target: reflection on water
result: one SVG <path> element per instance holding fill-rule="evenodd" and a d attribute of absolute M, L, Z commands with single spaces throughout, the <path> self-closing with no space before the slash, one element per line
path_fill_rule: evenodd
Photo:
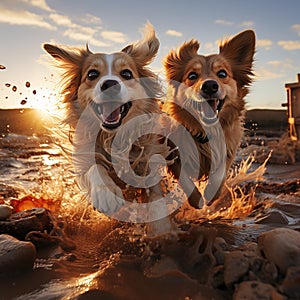
<path fill-rule="evenodd" d="M 142 292 L 145 299 L 189 299 L 187 295 L 210 295 L 216 299 L 225 299 L 229 296 L 223 291 L 214 292 L 202 284 L 201 278 L 207 276 L 194 268 L 193 259 L 203 259 L 203 263 L 210 263 L 212 258 L 209 251 L 213 238 L 217 236 L 223 237 L 230 245 L 240 245 L 247 241 L 252 241 L 262 232 L 271 228 L 287 226 L 300 231 L 300 173 L 299 164 L 289 165 L 267 165 L 267 154 L 263 163 L 256 163 L 251 155 L 245 156 L 243 161 L 237 165 L 237 169 L 229 177 L 221 200 L 209 208 L 205 207 L 201 210 L 191 209 L 186 203 L 181 207 L 173 221 L 179 231 L 174 235 L 147 239 L 144 226 L 135 224 L 121 224 L 102 215 L 89 206 L 75 185 L 71 166 L 61 153 L 60 149 L 45 138 L 32 137 L 10 134 L 0 139 L 0 200 L 23 199 L 22 208 L 28 208 L 32 203 L 55 210 L 52 214 L 63 223 L 63 232 L 77 247 L 67 251 L 62 245 L 39 251 L 33 271 L 21 276 L 0 279 L 0 289 L 5 299 L 138 299 Z M 184 258 L 187 248 L 189 252 L 189 259 Z M 197 249 L 202 249 L 200 255 Z"/>

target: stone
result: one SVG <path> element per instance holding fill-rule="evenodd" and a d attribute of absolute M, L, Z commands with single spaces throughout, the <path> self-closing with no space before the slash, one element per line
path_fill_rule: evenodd
<path fill-rule="evenodd" d="M 266 260 L 265 260 L 259 273 L 259 277 L 263 282 L 267 282 L 273 284 L 275 284 L 278 276 L 278 270 L 273 262 Z"/>
<path fill-rule="evenodd" d="M 0 234 L 0 274 L 5 274 L 19 272 L 25 270 L 32 269 L 33 267 L 36 255 L 36 250 L 34 246 L 31 242 L 27 242 L 21 241 L 9 235 L 5 234 Z"/>
<path fill-rule="evenodd" d="M 216 260 L 216 264 L 219 265 L 224 265 L 224 264 L 226 253 L 230 253 L 228 251 L 218 250 L 214 252 L 214 256 Z"/>
<path fill-rule="evenodd" d="M 289 221 L 287 217 L 282 212 L 278 211 L 271 211 L 266 215 L 259 218 L 255 221 L 255 223 L 260 224 L 275 224 L 288 225 Z"/>
<path fill-rule="evenodd" d="M 258 244 L 259 248 L 262 253 L 268 260 L 272 262 L 278 267 L 281 272 L 285 274 L 287 270 L 290 266 L 300 266 L 300 232 L 287 228 L 277 228 L 270 231 L 264 233 L 259 236 L 258 240 Z"/>
<path fill-rule="evenodd" d="M 216 250 L 228 251 L 229 249 L 229 247 L 226 241 L 221 237 L 216 237 L 214 242 L 213 244 L 213 248 Z"/>
<path fill-rule="evenodd" d="M 242 246 L 239 246 L 238 250 L 244 251 L 248 253 L 248 256 L 255 256 L 259 253 L 258 248 L 258 247 L 257 243 L 253 242 L 245 242 L 247 243 L 240 245 Z"/>
<path fill-rule="evenodd" d="M 216 238 L 213 244 L 213 254 L 216 260 L 217 265 L 223 265 L 224 263 L 226 253 L 228 253 L 229 247 L 225 240 L 221 237 L 216 237 Z"/>
<path fill-rule="evenodd" d="M 290 267 L 288 268 L 286 276 L 279 289 L 280 291 L 289 297 L 295 299 L 300 299 L 300 268 L 299 266 L 297 267 Z"/>
<path fill-rule="evenodd" d="M 239 299 L 248 300 L 282 300 L 286 299 L 285 297 L 278 292 L 277 291 L 272 285 L 260 282 L 261 281 L 245 281 L 238 285 L 238 286 L 235 291 L 233 296 L 233 300 L 241 300 Z"/>
<path fill-rule="evenodd" d="M 8 234 L 22 240 L 24 240 L 28 232 L 35 231 L 42 231 L 40 232 L 46 231 L 50 232 L 53 227 L 52 217 L 49 211 L 43 208 L 35 208 L 15 213 L 13 213 L 10 217 L 3 221 L 0 221 L 0 234 Z"/>
<path fill-rule="evenodd" d="M 213 267 L 210 273 L 209 272 L 208 284 L 214 288 L 220 288 L 224 287 L 224 266 L 220 265 Z"/>
<path fill-rule="evenodd" d="M 262 268 L 262 267 L 264 263 L 264 258 L 263 258 L 259 256 L 253 256 L 255 257 L 251 257 L 249 261 L 250 261 L 250 266 L 252 271 L 257 274 Z"/>
<path fill-rule="evenodd" d="M 224 268 L 224 281 L 227 287 L 231 287 L 232 285 L 242 279 L 243 276 L 246 275 L 250 267 L 249 259 L 246 257 L 244 252 L 242 251 L 237 250 L 237 251 L 230 252 L 225 255 Z"/>
<path fill-rule="evenodd" d="M 5 204 L 1 204 L 0 207 L 0 221 L 5 220 L 9 217 L 10 217 L 13 211 L 13 207 Z"/>

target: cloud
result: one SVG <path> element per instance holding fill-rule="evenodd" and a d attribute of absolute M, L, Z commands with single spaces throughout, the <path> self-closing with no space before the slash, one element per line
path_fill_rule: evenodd
<path fill-rule="evenodd" d="M 72 22 L 72 20 L 67 16 L 56 13 L 49 14 L 49 17 L 55 24 L 60 26 L 68 28 L 63 32 L 63 36 L 67 37 L 72 40 L 81 42 L 100 47 L 107 47 L 111 45 L 111 44 L 99 40 L 94 37 L 100 30 L 101 26 L 92 26 L 94 27 L 83 26 Z M 97 24 L 101 23 L 101 19 L 89 14 L 84 17 L 88 17 L 92 21 L 88 23 L 90 24 L 92 22 Z"/>
<path fill-rule="evenodd" d="M 85 17 L 81 19 L 81 21 L 87 24 L 101 25 L 102 24 L 102 20 L 98 17 L 88 13 L 84 15 L 86 16 Z"/>
<path fill-rule="evenodd" d="M 259 79 L 260 80 L 266 80 L 280 78 L 284 77 L 284 74 L 280 74 L 282 73 L 270 69 L 266 67 L 261 67 L 255 71 L 256 75 Z"/>
<path fill-rule="evenodd" d="M 291 26 L 292 29 L 297 32 L 297 33 L 300 37 L 300 24 L 295 24 Z"/>
<path fill-rule="evenodd" d="M 204 48 L 206 52 L 207 51 L 209 53 L 216 52 L 218 48 L 218 43 L 216 42 L 214 43 L 208 42 L 204 44 Z"/>
<path fill-rule="evenodd" d="M 74 40 L 83 41 L 87 41 L 87 39 L 91 38 L 95 32 L 92 28 L 79 26 L 74 27 L 76 28 L 71 28 L 66 30 L 63 34 L 63 35 L 68 37 Z"/>
<path fill-rule="evenodd" d="M 294 40 L 287 40 L 289 41 L 280 40 L 282 41 L 278 41 L 277 44 L 283 48 L 285 50 L 291 51 L 292 50 L 299 50 L 300 48 L 300 41 L 296 40 L 292 41 Z"/>
<path fill-rule="evenodd" d="M 258 39 L 257 42 L 257 47 L 260 48 L 264 48 L 266 50 L 270 50 L 273 43 L 271 40 L 265 39 Z"/>
<path fill-rule="evenodd" d="M 167 35 L 178 37 L 181 37 L 183 34 L 180 32 L 175 30 L 169 29 L 171 30 L 168 30 L 164 33 Z"/>
<path fill-rule="evenodd" d="M 254 26 L 254 22 L 252 21 L 245 21 L 241 23 L 240 26 L 243 27 L 249 27 L 247 28 L 252 27 Z"/>
<path fill-rule="evenodd" d="M 54 10 L 49 7 L 45 0 L 22 0 L 22 2 L 26 3 L 32 6 L 37 7 L 41 9 L 49 12 L 54 11 Z"/>
<path fill-rule="evenodd" d="M 62 14 L 53 13 L 49 15 L 49 17 L 52 21 L 58 25 L 68 27 L 74 27 L 74 25 L 71 20 L 68 16 L 60 15 Z"/>
<path fill-rule="evenodd" d="M 214 21 L 216 22 L 215 23 L 219 25 L 232 26 L 233 24 L 233 22 L 227 20 L 219 19 Z"/>
<path fill-rule="evenodd" d="M 74 25 L 76 27 L 67 29 L 63 34 L 65 36 L 73 40 L 78 41 L 99 47 L 107 47 L 111 46 L 111 44 L 98 40 L 93 36 L 97 33 L 97 29 L 94 29 L 90 27 L 86 27 L 78 25 Z"/>
<path fill-rule="evenodd" d="M 117 43 L 125 43 L 127 41 L 127 37 L 124 33 L 115 31 L 102 31 L 101 34 L 102 37 L 107 40 Z"/>
<path fill-rule="evenodd" d="M 42 16 L 33 13 L 28 11 L 19 11 L 6 9 L 2 8 L 1 10 L 0 19 L 0 23 L 4 23 L 12 25 L 34 26 L 44 28 L 50 30 L 56 30 L 56 27 L 50 24 L 44 20 Z"/>
<path fill-rule="evenodd" d="M 287 60 L 286 61 L 272 60 L 274 61 L 269 61 L 264 65 L 257 69 L 256 70 L 255 72 L 259 79 L 260 80 L 266 80 L 280 78 L 284 78 L 289 71 L 295 69 L 291 61 Z"/>

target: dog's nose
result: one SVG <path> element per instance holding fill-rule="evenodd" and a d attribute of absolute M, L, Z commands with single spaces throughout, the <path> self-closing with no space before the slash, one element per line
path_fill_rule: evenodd
<path fill-rule="evenodd" d="M 114 96 L 118 95 L 121 89 L 121 87 L 117 80 L 107 80 L 106 81 L 105 80 L 101 86 L 101 91 L 107 95 L 111 97 Z"/>
<path fill-rule="evenodd" d="M 207 80 L 202 84 L 201 91 L 205 94 L 211 97 L 216 93 L 218 92 L 219 87 L 218 83 L 214 80 Z"/>

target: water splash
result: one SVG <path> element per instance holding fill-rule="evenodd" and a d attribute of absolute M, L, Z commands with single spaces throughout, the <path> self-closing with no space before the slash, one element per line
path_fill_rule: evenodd
<path fill-rule="evenodd" d="M 219 198 L 210 206 L 205 206 L 200 210 L 196 210 L 192 208 L 186 203 L 181 207 L 176 217 L 182 220 L 189 221 L 197 221 L 202 220 L 203 222 L 208 220 L 210 221 L 218 219 L 226 219 L 228 220 L 246 217 L 254 208 L 256 203 L 255 192 L 256 186 L 255 182 L 258 182 L 264 179 L 264 174 L 266 170 L 266 165 L 271 156 L 271 151 L 263 163 L 253 170 L 251 169 L 256 159 L 254 155 L 249 156 L 236 167 L 232 168 L 227 178 L 223 189 Z M 243 187 L 244 182 L 253 182 L 249 189 Z M 198 188 L 203 190 L 206 184 L 200 181 L 198 184 Z"/>

